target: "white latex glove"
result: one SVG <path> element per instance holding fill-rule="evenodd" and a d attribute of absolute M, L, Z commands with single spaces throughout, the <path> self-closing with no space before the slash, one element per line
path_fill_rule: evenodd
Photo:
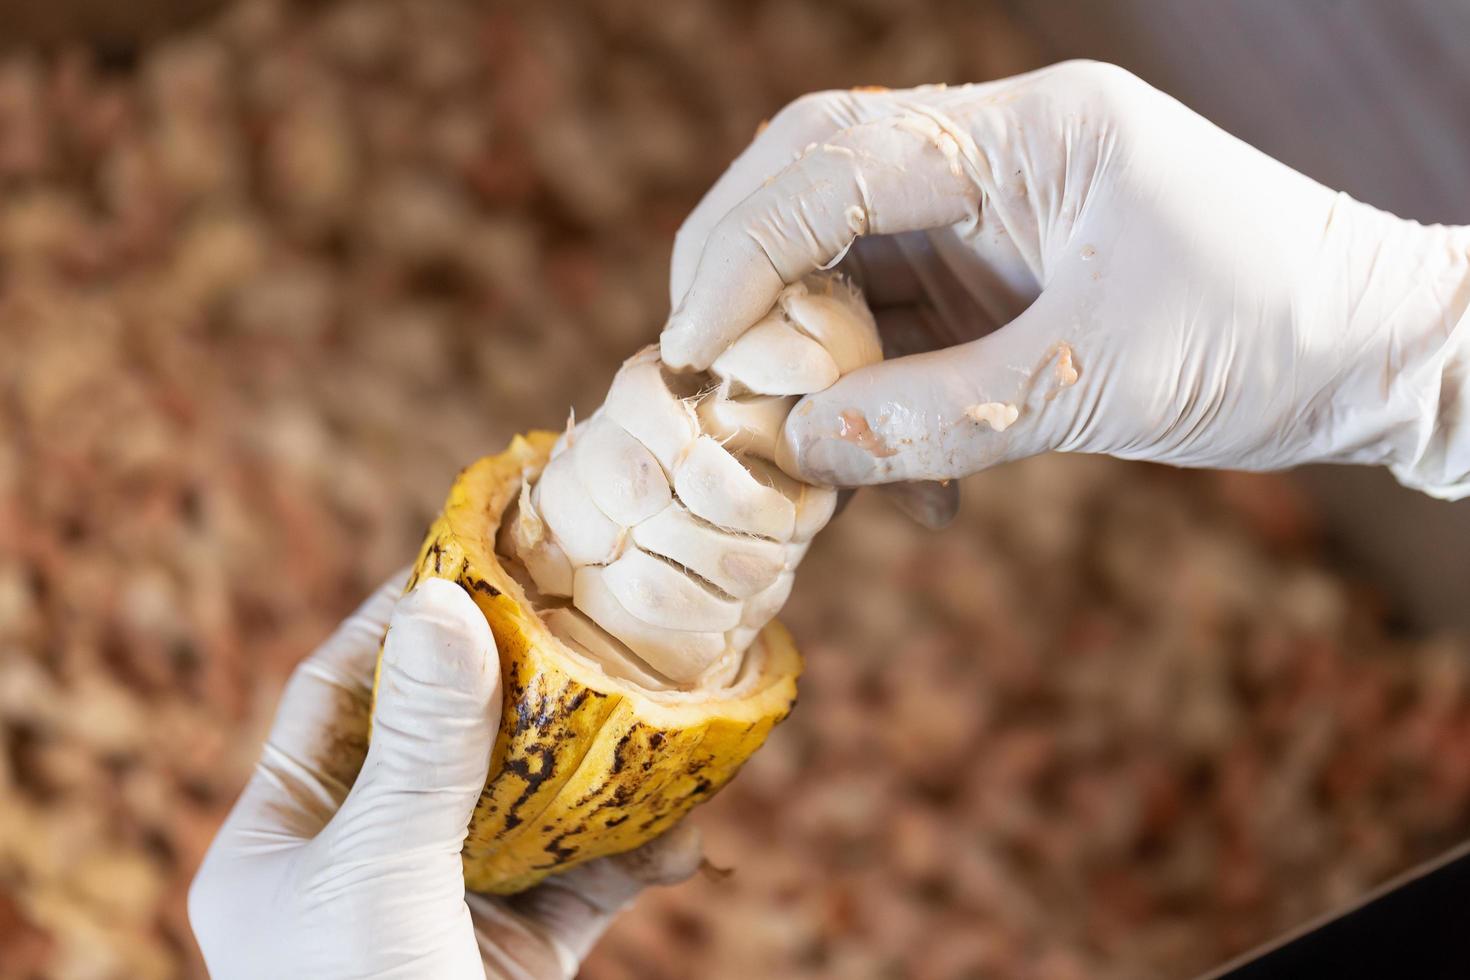
<path fill-rule="evenodd" d="M 821 93 L 799 100 L 776 117 L 709 193 L 678 233 L 670 282 L 675 309 L 661 339 L 664 361 L 700 369 L 767 309 L 781 286 L 844 255 L 898 352 L 955 345 L 857 371 L 799 405 L 787 421 L 781 464 L 799 479 L 848 485 L 961 476 L 998 462 L 1050 450 L 1102 453 L 1181 465 L 1269 469 L 1316 461 L 1387 463 L 1402 482 L 1448 498 L 1470 493 L 1470 228 L 1420 227 L 1337 194 L 1258 152 L 1121 69 L 1096 63 L 1067 63 L 1016 78 L 956 88 Z"/>
<path fill-rule="evenodd" d="M 568 978 L 615 915 L 648 883 L 677 881 L 693 873 L 701 858 L 697 832 L 686 824 L 636 852 L 594 861 L 510 899 L 465 893 L 460 856 L 469 817 L 483 787 L 501 711 L 500 675 L 494 640 L 483 616 L 460 587 L 430 578 L 400 600 L 402 576 L 384 586 L 292 675 L 258 767 L 203 862 L 189 894 L 189 916 L 211 975 L 217 978 L 435 978 Z M 367 739 L 374 663 L 385 627 L 388 631 L 371 747 Z"/>

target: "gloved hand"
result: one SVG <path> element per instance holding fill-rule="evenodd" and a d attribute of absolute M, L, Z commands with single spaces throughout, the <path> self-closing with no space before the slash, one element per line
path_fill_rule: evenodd
<path fill-rule="evenodd" d="M 686 825 L 630 854 L 594 861 L 510 899 L 465 893 L 460 856 L 468 822 L 485 780 L 501 709 L 500 674 L 494 639 L 482 614 L 457 584 L 430 578 L 399 600 L 404 575 L 384 586 L 293 673 L 257 769 L 207 855 L 188 895 L 190 919 L 212 976 L 219 978 L 515 978 L 569 978 L 612 918 L 645 884 L 678 881 L 692 874 L 701 859 L 697 831 Z M 386 626 L 387 636 L 371 748 L 367 741 L 374 661 Z"/>
<path fill-rule="evenodd" d="M 821 93 L 799 100 L 777 116 L 707 195 L 677 236 L 670 281 L 675 309 L 660 340 L 665 362 L 700 369 L 769 307 L 780 286 L 845 255 L 897 352 L 954 345 L 857 371 L 798 405 L 787 420 L 780 464 L 799 479 L 847 485 L 961 476 L 998 462 L 1050 450 L 1098 453 L 1184 465 L 1268 469 L 1315 461 L 1386 463 L 1404 483 L 1450 498 L 1470 491 L 1470 228 L 1420 227 L 1333 192 L 1249 147 L 1121 69 L 1095 63 L 1067 63 L 1016 78 L 955 88 Z"/>

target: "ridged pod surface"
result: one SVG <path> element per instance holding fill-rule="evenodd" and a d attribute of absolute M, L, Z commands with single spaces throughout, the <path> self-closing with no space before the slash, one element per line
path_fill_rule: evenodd
<path fill-rule="evenodd" d="M 800 659 L 787 631 L 772 620 L 749 648 L 739 674 L 728 685 L 714 690 L 650 691 L 615 677 L 553 635 L 518 582 L 495 552 L 502 515 L 546 465 L 557 436 L 537 431 L 516 438 L 505 452 L 482 459 L 461 472 L 419 555 L 408 588 L 424 577 L 446 578 L 463 586 L 486 616 L 497 642 L 502 670 L 504 709 L 486 786 L 472 818 L 463 854 L 466 885 L 472 890 L 502 894 L 518 892 L 584 861 L 629 850 L 663 833 L 693 807 L 723 786 L 789 711 L 795 699 Z"/>

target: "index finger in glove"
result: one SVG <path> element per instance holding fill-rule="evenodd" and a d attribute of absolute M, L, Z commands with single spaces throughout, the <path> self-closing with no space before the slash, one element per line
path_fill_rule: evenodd
<path fill-rule="evenodd" d="M 695 274 L 696 267 L 711 233 L 721 218 L 803 154 L 812 144 L 829 141 L 833 136 L 849 127 L 891 115 L 893 108 L 888 90 L 832 90 L 807 94 L 787 105 L 759 131 L 750 144 L 729 166 L 682 223 L 675 237 L 670 270 L 670 301 L 675 307 L 682 301 Z"/>
<path fill-rule="evenodd" d="M 849 373 L 827 389 L 805 397 L 788 415 L 777 448 L 777 464 L 799 480 L 835 486 L 860 486 L 910 480 L 951 480 L 993 465 L 1051 450 L 1090 451 L 1088 433 L 1096 418 L 1108 416 L 1107 399 L 1127 396 L 1122 388 L 1103 389 L 1094 379 L 1107 374 L 1104 351 L 1076 353 L 1065 339 L 1071 319 L 1068 296 L 1045 292 L 1027 311 L 1002 329 L 967 344 L 876 363 Z"/>
<path fill-rule="evenodd" d="M 857 236 L 920 230 L 951 225 L 978 214 L 981 187 L 972 170 L 980 154 L 963 130 L 936 110 L 913 110 L 849 128 L 806 150 L 801 157 L 719 220 L 706 242 L 687 293 L 660 336 L 662 359 L 672 367 L 701 370 L 771 308 L 784 286 L 838 259 Z"/>

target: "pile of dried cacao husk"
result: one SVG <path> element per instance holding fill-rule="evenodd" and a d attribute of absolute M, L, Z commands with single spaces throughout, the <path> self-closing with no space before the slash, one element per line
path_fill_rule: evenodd
<path fill-rule="evenodd" d="M 201 977 L 182 909 L 187 881 L 253 761 L 285 674 L 371 586 L 411 557 L 458 467 L 524 431 L 596 408 L 619 361 L 651 339 L 665 311 L 668 250 L 679 221 L 766 115 L 801 92 L 835 85 L 981 79 L 1030 68 L 1052 57 L 1006 16 L 1010 4 L 847 0 L 745 3 L 246 2 L 142 47 L 28 46 L 9 35 L 0 63 L 0 978 Z M 800 706 L 734 783 L 700 813 L 713 863 L 733 870 L 648 896 L 617 924 L 584 971 L 588 977 L 1168 977 L 1186 975 L 1349 897 L 1470 832 L 1470 709 L 1464 640 L 1396 629 L 1379 592 L 1332 569 L 1302 508 L 1282 480 L 1178 473 L 1096 459 L 1051 457 L 969 480 L 958 526 L 935 537 L 862 495 L 811 550 L 796 597 L 784 614 L 808 658 Z"/>

